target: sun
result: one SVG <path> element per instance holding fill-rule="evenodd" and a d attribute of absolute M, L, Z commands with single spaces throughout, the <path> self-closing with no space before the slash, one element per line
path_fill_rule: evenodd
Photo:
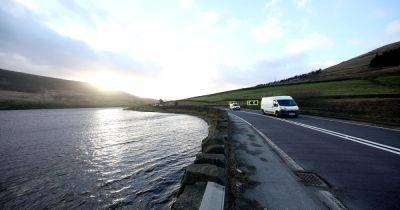
<path fill-rule="evenodd" d="M 115 72 L 116 71 L 101 71 L 91 72 L 90 74 L 86 74 L 82 76 L 84 81 L 89 83 L 98 89 L 102 91 L 111 92 L 120 91 L 140 97 L 151 98 L 164 91 L 166 86 L 151 85 L 155 82 L 152 80 L 145 80 L 131 74 L 127 74 Z M 156 81 L 155 84 L 159 84 Z"/>
<path fill-rule="evenodd" d="M 81 80 L 91 84 L 100 90 L 110 92 L 121 91 L 138 97 L 159 99 L 170 100 L 192 96 L 194 92 L 201 90 L 205 91 L 204 87 L 209 85 L 207 78 L 198 74 L 194 76 L 185 74 L 183 75 L 179 73 L 168 75 L 161 74 L 153 77 L 142 77 L 139 75 L 130 74 L 125 72 L 119 72 L 115 70 L 99 70 L 95 71 L 89 72 L 80 76 Z"/>
<path fill-rule="evenodd" d="M 93 74 L 87 77 L 86 80 L 88 82 L 97 88 L 103 91 L 111 92 L 116 91 L 122 91 L 125 84 L 125 81 L 115 74 L 110 72 L 102 72 L 94 74 Z"/>

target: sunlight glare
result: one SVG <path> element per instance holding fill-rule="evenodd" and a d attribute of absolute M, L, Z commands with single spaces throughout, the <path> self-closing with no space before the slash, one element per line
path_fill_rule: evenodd
<path fill-rule="evenodd" d="M 87 77 L 87 81 L 93 85 L 101 90 L 106 91 L 119 91 L 123 90 L 124 82 L 119 76 L 113 73 L 109 72 L 103 72 L 99 73 L 93 74 Z"/>

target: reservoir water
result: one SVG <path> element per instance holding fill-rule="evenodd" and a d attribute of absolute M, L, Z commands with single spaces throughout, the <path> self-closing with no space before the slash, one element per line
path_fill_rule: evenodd
<path fill-rule="evenodd" d="M 183 167 L 193 162 L 196 153 L 200 151 L 201 140 L 207 136 L 208 126 L 205 121 L 195 117 L 184 115 L 127 111 L 117 108 L 107 109 L 64 109 L 42 110 L 0 111 L 0 209 L 17 209 L 70 208 L 89 209 L 98 208 L 159 209 L 168 208 L 178 188 L 183 171 Z"/>

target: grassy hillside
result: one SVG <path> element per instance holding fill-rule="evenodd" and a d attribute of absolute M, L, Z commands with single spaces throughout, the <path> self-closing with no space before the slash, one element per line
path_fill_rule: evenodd
<path fill-rule="evenodd" d="M 296 76 L 277 83 L 284 84 L 304 82 L 328 81 L 333 80 L 360 79 L 368 78 L 372 78 L 387 75 L 398 75 L 399 71 L 399 65 L 376 66 L 374 67 L 370 65 L 371 61 L 376 56 L 394 50 L 400 50 L 400 42 L 396 42 L 376 49 L 364 54 L 330 67 L 325 69 L 322 71 L 311 74 L 306 74 L 302 76 Z"/>
<path fill-rule="evenodd" d="M 141 98 L 122 92 L 104 92 L 87 83 L 46 77 L 23 73 L 5 70 L 0 69 L 0 109 L 15 109 L 38 108 L 56 108 L 79 107 L 98 107 L 121 106 L 126 106 L 139 105 L 153 102 L 154 100 Z"/>
<path fill-rule="evenodd" d="M 247 88 L 191 98 L 179 101 L 180 104 L 191 104 L 226 105 L 228 101 L 234 100 L 239 101 L 244 105 L 246 99 L 260 99 L 265 96 L 284 95 L 292 95 L 301 107 L 304 113 L 330 116 L 360 120 L 387 124 L 400 125 L 400 115 L 398 114 L 400 110 L 400 65 L 391 63 L 390 65 L 370 66 L 371 60 L 388 52 L 394 52 L 398 53 L 400 50 L 400 42 L 396 42 L 382 47 L 344 62 L 320 71 L 315 71 L 307 74 L 299 75 L 280 81 L 265 84 L 261 84 L 254 87 Z"/>

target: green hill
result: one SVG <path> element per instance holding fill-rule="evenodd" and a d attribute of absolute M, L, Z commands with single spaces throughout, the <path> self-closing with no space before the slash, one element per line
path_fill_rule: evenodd
<path fill-rule="evenodd" d="M 154 100 L 141 98 L 122 92 L 105 92 L 98 89 L 87 83 L 60 79 L 41 76 L 6 70 L 0 69 L 0 109 L 17 109 L 40 108 L 52 108 L 85 107 L 101 107 L 124 106 L 140 105 L 154 102 Z"/>
<path fill-rule="evenodd" d="M 396 42 L 379 48 L 364 54 L 325 69 L 295 76 L 287 79 L 266 84 L 262 84 L 252 87 L 195 97 L 178 101 L 179 104 L 193 104 L 226 105 L 228 101 L 235 100 L 241 102 L 244 106 L 247 99 L 260 99 L 265 96 L 284 95 L 290 95 L 294 97 L 301 107 L 304 113 L 330 116 L 368 121 L 380 123 L 399 125 L 400 121 L 399 113 L 400 101 L 400 42 Z M 380 61 L 379 65 L 371 65 L 371 61 Z"/>

